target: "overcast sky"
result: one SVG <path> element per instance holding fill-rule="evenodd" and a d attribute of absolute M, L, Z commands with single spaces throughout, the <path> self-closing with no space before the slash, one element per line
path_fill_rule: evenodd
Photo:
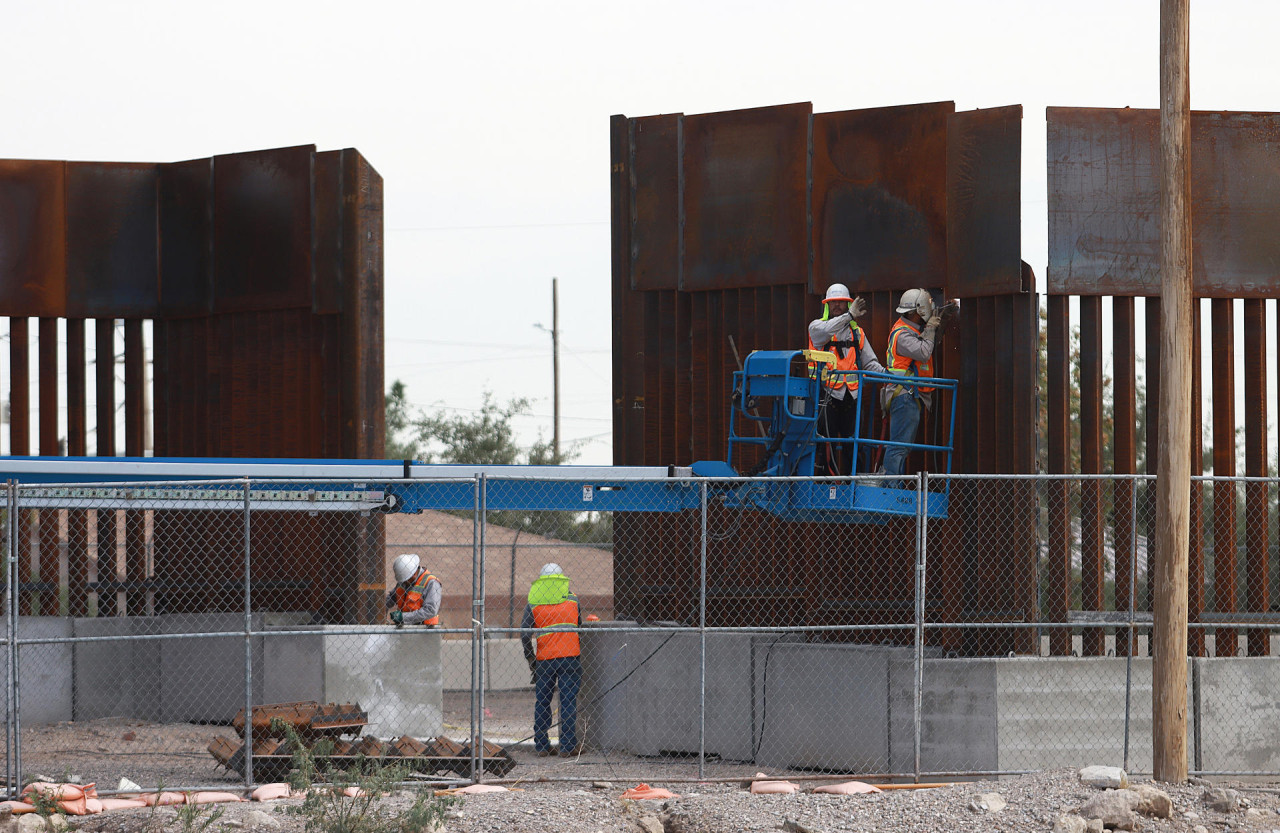
<path fill-rule="evenodd" d="M 320 150 L 357 147 L 385 178 L 387 381 L 402 378 L 415 405 L 476 409 L 486 388 L 502 400 L 518 395 L 532 398 L 534 417 L 520 422 L 523 442 L 552 432 L 550 336 L 550 280 L 560 278 L 564 437 L 583 441 L 580 462 L 610 463 L 609 116 L 705 112 L 811 100 L 816 112 L 948 100 L 961 109 L 1023 104 L 1023 255 L 1043 281 L 1046 257 L 1044 114 L 1045 106 L 1158 107 L 1158 3 L 1111 0 L 1059 2 L 855 2 L 443 3 L 225 2 L 214 4 L 115 2 L 6 2 L 0 68 L 1 157 L 165 161 L 314 142 Z M 1200 0 L 1192 7 L 1192 105 L 1195 109 L 1280 110 L 1279 3 Z"/>

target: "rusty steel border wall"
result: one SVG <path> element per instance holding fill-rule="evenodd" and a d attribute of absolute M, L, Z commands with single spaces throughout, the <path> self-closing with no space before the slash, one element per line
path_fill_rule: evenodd
<path fill-rule="evenodd" d="M 1139 444 L 1157 447 L 1160 350 L 1158 187 L 1158 110 L 1047 108 L 1049 252 L 1047 322 L 1047 472 L 1071 473 L 1071 423 L 1079 418 L 1079 471 L 1137 473 Z M 1196 299 L 1210 299 L 1207 323 L 1199 302 L 1194 307 L 1193 355 L 1201 357 L 1206 337 L 1213 356 L 1210 380 L 1202 379 L 1201 361 L 1193 361 L 1193 425 L 1202 425 L 1202 389 L 1210 384 L 1214 476 L 1266 477 L 1269 473 L 1268 388 L 1280 382 L 1267 374 L 1267 299 L 1280 296 L 1280 239 L 1273 233 L 1280 218 L 1280 175 L 1274 163 L 1280 114 L 1256 112 L 1193 112 L 1191 117 L 1193 289 Z M 1224 488 L 1207 495 L 1204 483 L 1193 483 L 1189 553 L 1189 618 L 1192 623 L 1243 614 L 1270 614 L 1274 607 L 1272 530 L 1266 483 L 1246 482 L 1242 502 Z M 1080 541 L 1085 609 L 1103 608 L 1104 544 L 1100 532 L 1104 510 L 1093 486 L 1080 494 Z M 1067 498 L 1061 488 L 1049 496 L 1052 611 L 1065 610 L 1068 600 L 1063 581 L 1071 560 Z M 1073 302 L 1078 308 L 1080 388 L 1079 412 L 1073 414 L 1069 399 Z M 1103 327 L 1108 308 L 1112 327 L 1114 380 L 1109 414 L 1103 386 Z M 1134 591 L 1150 611 L 1149 588 L 1135 588 L 1121 551 L 1116 552 L 1115 594 Z M 1236 374 L 1243 378 L 1244 471 L 1237 471 Z M 1271 635 L 1264 629 L 1245 630 L 1249 655 L 1268 656 Z M 1203 436 L 1193 431 L 1192 473 L 1203 474 Z M 1205 629 L 1191 628 L 1189 654 L 1206 656 Z M 1114 419 L 1114 452 L 1108 461 L 1103 453 L 1103 421 Z M 1145 436 L 1139 436 L 1137 410 L 1144 396 L 1149 409 Z M 1218 656 L 1234 654 L 1237 641 L 1218 638 Z M 1052 652 L 1068 653 L 1068 635 L 1055 633 Z M 1143 389 L 1139 392 L 1136 349 L 1144 344 Z M 1086 641 L 1085 654 L 1099 654 L 1103 649 L 1097 638 Z M 1237 557 L 1215 560 L 1206 542 Z M 1242 324 L 1243 356 L 1236 356 L 1236 338 Z M 1236 320 L 1235 299 L 1242 299 L 1242 322 Z M 1143 312 L 1143 333 L 1135 324 L 1139 304 Z M 1146 473 L 1155 473 L 1153 456 L 1146 455 Z"/>
<path fill-rule="evenodd" d="M 1020 258 L 1021 106 L 957 113 L 951 101 L 898 107 L 815 114 L 807 103 L 698 115 L 614 116 L 611 122 L 614 460 L 623 465 L 686 465 L 700 459 L 724 459 L 732 374 L 751 350 L 800 348 L 827 283 L 841 281 L 870 301 L 867 334 L 882 357 L 899 293 L 923 285 L 965 302 L 961 327 L 942 341 L 938 373 L 962 380 L 955 441 L 956 472 L 1027 473 L 1035 471 L 1036 368 L 1037 311 L 1034 277 Z M 914 533 L 909 524 L 860 525 L 853 534 L 846 529 L 760 517 L 754 523 L 782 544 L 771 566 L 737 561 L 731 544 L 711 547 L 710 567 L 724 577 L 724 597 L 708 599 L 708 625 L 743 624 L 752 598 L 781 591 L 796 601 L 786 621 L 755 621 L 751 624 L 896 623 L 910 620 L 910 565 L 894 555 Z M 1019 535 L 974 508 L 954 505 L 951 520 L 932 527 L 944 578 L 930 586 L 929 612 L 944 621 L 1031 621 L 1035 604 L 1035 499 L 1028 489 Z M 615 569 L 618 615 L 645 620 L 692 621 L 697 554 L 692 551 L 693 517 L 667 524 L 657 536 L 643 519 L 622 518 L 615 522 Z M 951 651 L 1026 649 L 1029 631 L 941 633 Z M 818 579 L 817 559 L 874 566 L 883 580 L 850 587 Z M 879 431 L 878 410 L 865 401 L 864 423 Z"/>
<path fill-rule="evenodd" d="M 143 456 L 150 392 L 156 456 L 381 458 L 384 447 L 382 177 L 355 149 L 319 152 L 307 145 L 159 164 L 0 159 L 0 314 L 10 318 L 11 453 L 58 455 L 60 396 L 67 397 L 66 455 L 88 455 L 87 384 L 96 385 L 96 455 L 116 454 L 116 404 L 122 405 L 125 455 Z M 293 603 L 333 621 L 367 621 L 378 614 L 383 573 L 380 522 L 351 518 L 352 530 L 311 529 L 312 537 L 356 542 L 336 565 L 290 537 L 306 536 L 304 519 L 271 518 L 254 527 L 255 567 L 274 582 L 293 588 Z M 122 534 L 112 518 L 99 518 L 101 540 L 123 534 L 126 564 L 117 580 L 86 586 L 85 513 L 72 511 L 66 519 L 78 544 L 69 553 L 70 615 L 84 615 L 88 591 L 98 591 L 100 616 L 115 613 L 117 596 L 127 607 L 158 579 L 146 566 L 146 542 L 184 539 L 161 511 L 149 530 L 140 512 L 126 512 Z M 30 582 L 36 558 L 40 576 L 57 575 L 58 524 L 22 519 L 38 529 L 20 569 Z M 197 584 L 195 562 L 236 552 L 234 545 L 194 553 L 175 544 L 173 554 L 155 553 L 174 583 Z M 37 318 L 39 449 L 31 448 L 29 327 Z M 97 356 L 124 356 L 124 402 L 116 403 L 115 362 L 98 362 L 91 376 L 86 353 L 86 321 L 93 319 Z M 184 610 L 220 609 L 222 592 L 162 593 L 183 599 Z M 152 321 L 154 381 L 147 391 L 144 322 Z M 66 320 L 65 393 L 59 387 L 58 318 Z M 116 343 L 116 320 L 123 320 L 123 345 Z M 299 564 L 297 552 L 314 554 Z"/>

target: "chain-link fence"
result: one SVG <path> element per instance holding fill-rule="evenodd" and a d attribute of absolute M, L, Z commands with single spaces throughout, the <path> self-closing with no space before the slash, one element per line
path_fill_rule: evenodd
<path fill-rule="evenodd" d="M 388 482 L 190 482 L 84 486 L 8 484 L 4 499 L 5 581 L 6 779 L 11 786 L 58 766 L 44 738 L 62 730 L 58 751 L 107 774 L 151 739 L 163 782 L 172 787 L 272 781 L 287 771 L 292 747 L 267 718 L 303 715 L 303 742 L 325 739 L 332 758 L 393 757 L 436 780 L 738 778 L 758 770 L 916 777 L 1004 773 L 1106 762 L 1140 773 L 1151 769 L 1151 580 L 1155 480 L 1139 476 L 919 476 L 893 485 L 869 478 L 592 480 L 476 477 Z M 1193 482 L 1188 695 L 1193 772 L 1280 773 L 1279 663 L 1274 657 L 1277 485 L 1275 479 L 1205 479 Z M 396 626 L 394 560 L 413 552 L 441 588 L 437 624 Z"/>

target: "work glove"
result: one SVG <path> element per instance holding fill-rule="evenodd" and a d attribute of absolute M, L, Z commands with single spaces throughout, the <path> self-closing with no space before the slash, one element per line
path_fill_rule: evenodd
<path fill-rule="evenodd" d="M 852 318 L 856 319 L 865 315 L 868 309 L 866 301 L 860 297 L 855 297 L 849 306 L 849 313 Z"/>
<path fill-rule="evenodd" d="M 403 626 L 403 612 L 397 609 L 390 612 L 389 616 L 392 622 L 398 627 Z"/>
<path fill-rule="evenodd" d="M 927 320 L 926 328 L 935 329 L 940 326 L 942 321 L 941 317 L 935 314 Z"/>

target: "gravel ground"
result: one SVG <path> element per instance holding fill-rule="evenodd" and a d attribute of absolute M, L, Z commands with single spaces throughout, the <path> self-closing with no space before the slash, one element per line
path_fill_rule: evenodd
<path fill-rule="evenodd" d="M 599 831 L 603 833 L 717 833 L 782 830 L 794 833 L 825 833 L 829 831 L 1051 831 L 1058 815 L 1074 811 L 1100 791 L 1081 784 L 1074 769 L 995 780 L 966 782 L 936 789 L 891 791 L 873 795 L 831 796 L 809 792 L 819 781 L 797 780 L 804 792 L 793 795 L 752 795 L 737 782 L 699 782 L 696 762 L 589 752 L 575 759 L 539 758 L 520 750 L 510 792 L 466 797 L 447 823 L 446 830 L 466 833 Z M 229 727 L 145 724 L 126 720 L 105 720 L 24 730 L 24 771 L 58 780 L 96 781 L 102 789 L 112 789 L 123 776 L 145 786 L 237 788 L 238 777 L 215 767 L 205 748 L 215 735 L 234 736 Z M 1207 784 L 1158 785 L 1173 798 L 1172 819 L 1140 818 L 1142 831 L 1193 833 L 1198 825 L 1209 831 L 1280 831 L 1280 782 L 1213 780 L 1213 785 L 1237 789 L 1245 802 L 1233 813 L 1211 809 L 1202 799 Z M 263 830 L 303 833 L 303 819 L 279 811 L 290 801 L 223 805 L 224 814 L 208 831 Z M 102 833 L 131 833 L 183 829 L 171 807 L 157 810 L 129 810 L 71 819 L 77 829 Z M 629 801 L 621 798 L 622 791 L 644 780 L 682 795 L 666 801 Z M 753 774 L 754 766 L 715 764 L 707 766 L 708 777 L 735 778 Z M 996 814 L 980 808 L 980 795 L 997 792 L 1008 805 Z M 493 729 L 523 730 L 522 714 L 494 719 Z M 386 809 L 404 808 L 412 799 L 404 790 L 381 803 Z M 446 704 L 446 724 L 457 717 L 466 702 Z M 770 772 L 782 778 L 812 777 L 802 773 Z"/>

